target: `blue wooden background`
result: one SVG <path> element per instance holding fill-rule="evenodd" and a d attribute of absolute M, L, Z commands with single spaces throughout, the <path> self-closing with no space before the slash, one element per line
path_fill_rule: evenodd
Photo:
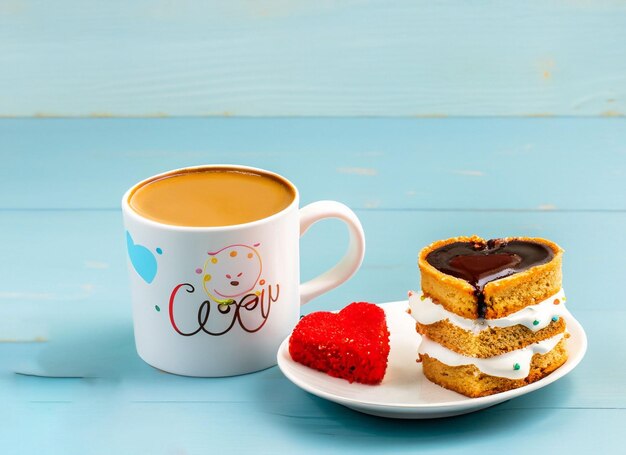
<path fill-rule="evenodd" d="M 535 447 L 547 453 L 621 453 L 626 422 L 626 375 L 623 252 L 626 248 L 626 119 L 626 2 L 617 0 L 449 1 L 170 0 L 129 2 L 0 0 L 0 335 L 0 453 L 57 454 L 320 453 L 492 453 L 499 450 L 522 454 Z M 369 245 L 363 266 L 351 281 L 305 306 L 303 312 L 340 308 L 352 300 L 387 301 L 405 299 L 407 290 L 419 287 L 416 252 L 430 241 L 460 234 L 544 236 L 565 247 L 564 281 L 569 307 L 589 333 L 588 356 L 573 373 L 545 389 L 472 415 L 436 421 L 398 422 L 362 415 L 309 395 L 288 382 L 276 368 L 246 376 L 217 379 L 185 378 L 161 373 L 140 361 L 134 349 L 120 205 L 121 194 L 136 181 L 171 168 L 210 163 L 236 163 L 268 168 L 288 176 L 300 189 L 304 203 L 331 198 L 350 204 L 363 223 Z M 329 220 L 312 228 L 302 240 L 302 279 L 324 271 L 342 255 L 348 237 L 342 224 Z"/>
<path fill-rule="evenodd" d="M 0 5 L 0 116 L 67 116 L 406 116 L 429 117 L 454 116 L 623 116 L 626 112 L 626 50 L 620 43 L 626 42 L 626 3 L 618 0 L 443 1 L 411 0 L 258 0 L 203 1 L 199 0 L 110 0 L 105 2 L 78 0 L 1 0 Z"/>

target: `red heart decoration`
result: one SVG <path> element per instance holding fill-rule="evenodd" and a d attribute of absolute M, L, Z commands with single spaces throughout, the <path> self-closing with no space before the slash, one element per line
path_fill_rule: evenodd
<path fill-rule="evenodd" d="M 325 312 L 316 312 L 302 318 L 294 330 L 289 341 L 289 351 L 293 360 L 311 368 L 324 372 L 331 376 L 345 379 L 352 383 L 377 384 L 381 382 L 385 374 L 389 352 L 389 333 L 386 323 L 384 311 L 376 305 L 364 302 L 354 302 L 337 313 Z"/>

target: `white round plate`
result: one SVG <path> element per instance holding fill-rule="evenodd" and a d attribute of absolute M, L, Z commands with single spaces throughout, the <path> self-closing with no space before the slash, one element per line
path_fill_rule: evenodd
<path fill-rule="evenodd" d="M 391 418 L 416 419 L 437 418 L 464 414 L 486 408 L 539 389 L 561 378 L 574 369 L 582 359 L 587 349 L 587 338 L 582 326 L 570 315 L 565 316 L 570 337 L 567 343 L 569 357 L 566 363 L 554 372 L 543 379 L 520 388 L 480 398 L 469 398 L 457 393 L 443 388 L 427 380 L 422 373 L 422 367 L 416 360 L 420 337 L 415 330 L 415 321 L 406 311 L 408 307 L 407 300 L 380 304 L 385 311 L 390 334 L 390 351 L 387 372 L 381 384 L 375 386 L 352 383 L 342 379 L 334 378 L 293 361 L 288 350 L 288 339 L 284 340 L 279 349 L 277 356 L 278 366 L 289 380 L 307 392 L 364 413 Z"/>

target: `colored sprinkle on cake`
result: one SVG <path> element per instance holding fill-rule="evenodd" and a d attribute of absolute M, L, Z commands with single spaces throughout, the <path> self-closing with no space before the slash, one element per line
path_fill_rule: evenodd
<path fill-rule="evenodd" d="M 364 302 L 354 302 L 337 313 L 325 312 L 316 312 L 302 318 L 294 330 L 289 341 L 289 351 L 293 360 L 311 368 L 324 372 L 331 376 L 365 384 L 378 384 L 384 379 L 389 352 L 389 333 L 386 323 L 384 311 L 376 305 Z"/>

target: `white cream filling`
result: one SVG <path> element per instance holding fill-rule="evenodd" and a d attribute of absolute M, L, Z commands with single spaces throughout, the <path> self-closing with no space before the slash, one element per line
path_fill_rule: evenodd
<path fill-rule="evenodd" d="M 482 372 L 488 375 L 513 379 L 523 379 L 529 375 L 532 358 L 534 354 L 544 354 L 552 350 L 564 336 L 564 332 L 550 338 L 511 352 L 488 358 L 479 358 L 464 356 L 448 349 L 422 335 L 422 340 L 419 350 L 419 354 L 427 354 L 445 364 L 451 366 L 457 366 L 473 364 Z"/>
<path fill-rule="evenodd" d="M 445 320 L 463 329 L 477 333 L 491 327 L 508 327 L 518 325 L 523 325 L 535 332 L 549 325 L 553 320 L 557 320 L 565 315 L 567 311 L 564 303 L 566 299 L 562 288 L 556 294 L 541 302 L 527 307 L 503 318 L 495 319 L 471 319 L 465 318 L 448 311 L 441 305 L 436 303 L 431 299 L 425 296 L 420 292 L 409 292 L 409 305 L 411 313 L 415 320 L 422 324 L 427 325 L 440 321 Z M 553 303 L 558 300 L 558 304 Z"/>

